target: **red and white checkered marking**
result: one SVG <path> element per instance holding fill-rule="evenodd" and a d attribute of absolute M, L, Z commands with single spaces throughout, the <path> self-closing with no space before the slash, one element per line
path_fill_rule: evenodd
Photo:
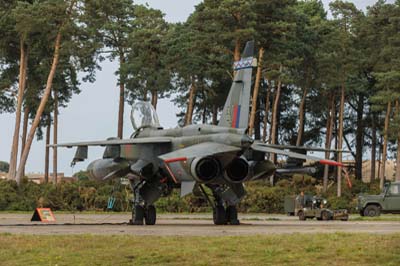
<path fill-rule="evenodd" d="M 236 61 L 234 64 L 234 70 L 238 70 L 247 68 L 251 68 L 252 66 L 253 61 L 253 57 L 248 57 L 246 58 L 242 58 L 240 61 Z"/>

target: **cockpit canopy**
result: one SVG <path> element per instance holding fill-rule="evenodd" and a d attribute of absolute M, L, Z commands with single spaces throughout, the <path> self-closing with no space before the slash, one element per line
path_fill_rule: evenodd
<path fill-rule="evenodd" d="M 156 112 L 152 105 L 148 102 L 144 102 L 140 101 L 141 102 L 136 102 L 132 107 L 131 115 L 131 119 L 132 125 L 135 131 L 141 128 L 148 127 L 159 128 L 160 126 L 158 117 Z"/>

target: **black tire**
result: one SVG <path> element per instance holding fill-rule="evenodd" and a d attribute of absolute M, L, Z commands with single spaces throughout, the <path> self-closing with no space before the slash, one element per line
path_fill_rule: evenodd
<path fill-rule="evenodd" d="M 222 225 L 226 224 L 226 212 L 224 207 L 222 206 L 216 206 L 213 210 L 213 220 L 215 225 Z"/>
<path fill-rule="evenodd" d="M 145 224 L 148 225 L 155 225 L 156 221 L 156 209 L 154 205 L 151 205 L 146 208 L 145 217 Z"/>
<path fill-rule="evenodd" d="M 228 206 L 226 209 L 226 222 L 232 225 L 239 225 L 240 223 L 239 219 L 238 221 L 238 217 L 237 208 L 234 206 Z"/>
<path fill-rule="evenodd" d="M 305 213 L 303 211 L 299 211 L 298 214 L 299 220 L 303 221 L 306 220 Z"/>
<path fill-rule="evenodd" d="M 363 212 L 364 216 L 372 217 L 379 216 L 380 216 L 380 210 L 379 206 L 375 205 L 368 205 L 364 210 Z"/>
<path fill-rule="evenodd" d="M 324 221 L 330 220 L 330 216 L 328 212 L 327 211 L 323 211 L 321 214 L 321 219 Z"/>
<path fill-rule="evenodd" d="M 135 205 L 134 210 L 132 222 L 133 225 L 143 225 L 143 220 L 145 215 L 145 211 L 143 206 L 139 205 Z"/>
<path fill-rule="evenodd" d="M 362 209 L 359 213 L 361 217 L 362 216 L 363 218 L 364 214 L 363 210 Z"/>

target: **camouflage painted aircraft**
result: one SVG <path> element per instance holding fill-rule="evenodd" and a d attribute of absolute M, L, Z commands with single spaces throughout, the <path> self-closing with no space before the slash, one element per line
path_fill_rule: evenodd
<path fill-rule="evenodd" d="M 138 225 L 154 225 L 156 221 L 156 211 L 154 204 L 159 198 L 170 194 L 173 189 L 181 188 L 181 197 L 193 192 L 203 194 L 213 207 L 213 220 L 216 225 L 227 224 L 239 224 L 236 206 L 246 194 L 243 182 L 267 178 L 274 174 L 276 167 L 274 163 L 266 159 L 266 153 L 272 153 L 279 154 L 302 160 L 313 160 L 324 164 L 339 165 L 339 163 L 285 150 L 278 146 L 274 146 L 255 141 L 247 135 L 247 131 L 249 115 L 252 70 L 256 63 L 253 57 L 254 47 L 254 42 L 248 42 L 242 55 L 241 60 L 234 65 L 236 73 L 218 125 L 191 125 L 180 128 L 168 129 L 161 128 L 155 111 L 151 104 L 146 102 L 138 102 L 133 107 L 131 118 L 135 130 L 130 139 L 110 139 L 103 141 L 84 142 L 59 144 L 58 147 L 78 147 L 74 158 L 73 163 L 87 159 L 88 146 L 106 146 L 103 158 L 93 162 L 87 167 L 91 177 L 100 180 L 106 180 L 113 178 L 128 177 L 134 194 L 133 205 L 132 223 Z M 208 193 L 212 193 L 212 197 L 208 197 Z"/>

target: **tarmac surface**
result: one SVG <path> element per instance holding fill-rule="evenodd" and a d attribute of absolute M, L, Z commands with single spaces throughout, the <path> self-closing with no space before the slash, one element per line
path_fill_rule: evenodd
<path fill-rule="evenodd" d="M 282 215 L 272 215 L 258 214 L 252 215 L 244 214 L 240 214 L 241 225 L 235 226 L 216 226 L 213 224 L 211 214 L 162 214 L 158 215 L 157 224 L 153 226 L 137 226 L 129 225 L 130 214 L 126 213 L 122 214 L 87 214 L 83 213 L 75 214 L 55 214 L 56 222 L 52 223 L 30 222 L 32 214 L 0 213 L 0 233 L 40 235 L 59 235 L 82 234 L 105 235 L 138 235 L 161 236 L 228 236 L 251 235 L 285 234 L 302 233 L 333 233 L 337 232 L 350 233 L 362 233 L 385 234 L 400 233 L 400 221 L 319 221 L 313 220 L 299 221 L 297 217 L 290 217 Z"/>

